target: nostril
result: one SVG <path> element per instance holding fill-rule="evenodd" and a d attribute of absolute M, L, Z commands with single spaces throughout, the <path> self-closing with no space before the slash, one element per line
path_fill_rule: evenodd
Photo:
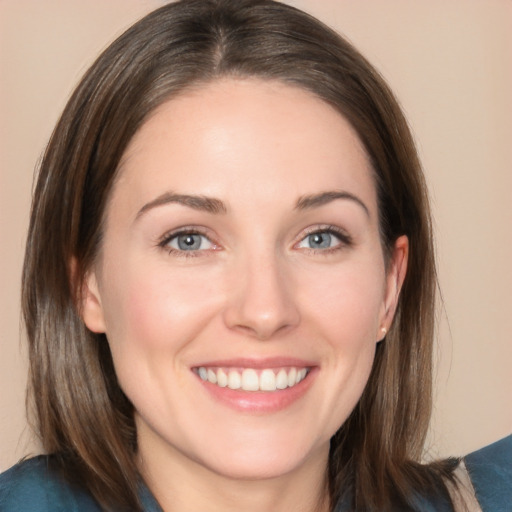
<path fill-rule="evenodd" d="M 227 326 L 259 340 L 267 340 L 292 328 L 298 324 L 300 317 L 296 301 L 296 296 L 290 291 L 290 281 L 287 277 L 287 269 L 280 266 L 278 261 L 271 259 L 268 252 L 260 252 L 258 258 L 254 254 L 241 265 L 233 275 L 235 279 L 229 283 L 228 296 L 225 312 L 225 321 Z"/>
<path fill-rule="evenodd" d="M 225 313 L 225 323 L 229 328 L 238 330 L 243 333 L 254 337 L 260 340 L 266 340 L 291 329 L 298 325 L 300 317 L 298 310 L 294 304 L 290 303 L 277 304 L 274 302 L 272 306 L 267 305 L 259 306 L 252 300 L 245 300 L 247 301 L 232 304 L 227 307 Z"/>

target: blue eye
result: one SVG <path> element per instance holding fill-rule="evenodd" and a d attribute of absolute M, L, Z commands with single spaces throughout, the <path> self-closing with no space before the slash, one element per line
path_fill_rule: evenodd
<path fill-rule="evenodd" d="M 196 251 L 210 249 L 213 247 L 212 242 L 204 235 L 197 233 L 188 232 L 186 233 L 178 233 L 169 238 L 165 244 L 169 248 L 179 251 Z"/>
<path fill-rule="evenodd" d="M 320 230 L 309 234 L 302 239 L 298 245 L 299 248 L 303 248 L 316 250 L 331 249 L 341 245 L 344 241 L 348 242 L 348 240 L 343 240 L 344 237 L 340 234 L 335 233 L 331 230 Z"/>

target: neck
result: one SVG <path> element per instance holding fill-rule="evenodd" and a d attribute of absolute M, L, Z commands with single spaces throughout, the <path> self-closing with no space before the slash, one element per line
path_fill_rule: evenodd
<path fill-rule="evenodd" d="M 239 479 L 217 473 L 190 459 L 180 452 L 167 453 L 157 452 L 149 452 L 139 445 L 139 469 L 146 483 L 164 512 L 194 512 L 198 510 L 210 512 L 261 512 L 261 510 L 271 510 L 275 512 L 328 512 L 330 508 L 327 478 L 327 468 L 328 450 L 306 461 L 299 467 L 286 474 L 268 478 L 246 479 Z"/>

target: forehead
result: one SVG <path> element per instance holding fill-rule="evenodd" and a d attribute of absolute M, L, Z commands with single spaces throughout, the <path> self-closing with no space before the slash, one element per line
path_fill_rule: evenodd
<path fill-rule="evenodd" d="M 253 79 L 229 79 L 219 80 L 193 88 L 164 103 L 152 113 L 133 138 L 123 156 L 113 196 L 126 192 L 132 194 L 132 202 L 147 201 L 168 188 L 180 193 L 191 193 L 218 196 L 229 201 L 233 199 L 265 202 L 274 188 L 284 188 L 280 191 L 283 201 L 295 201 L 300 195 L 321 192 L 326 189 L 350 189 L 366 196 L 366 201 L 374 202 L 373 174 L 365 151 L 355 131 L 339 112 L 313 94 L 300 88 L 278 82 Z"/>

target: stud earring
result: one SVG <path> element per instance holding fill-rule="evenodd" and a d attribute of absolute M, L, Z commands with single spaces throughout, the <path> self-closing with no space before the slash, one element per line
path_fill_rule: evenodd
<path fill-rule="evenodd" d="M 385 337 L 387 333 L 387 329 L 384 327 L 382 327 L 381 330 L 382 336 Z"/>

